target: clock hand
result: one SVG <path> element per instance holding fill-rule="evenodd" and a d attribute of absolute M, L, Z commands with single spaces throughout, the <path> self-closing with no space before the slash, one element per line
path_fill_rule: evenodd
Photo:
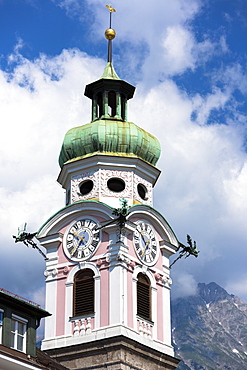
<path fill-rule="evenodd" d="M 77 232 L 75 230 L 73 234 L 80 239 L 81 239 L 82 243 L 83 241 L 85 245 L 85 237 L 83 232 L 83 236 L 82 236 Z"/>
<path fill-rule="evenodd" d="M 73 234 L 74 235 L 78 238 L 82 239 L 81 238 L 81 235 L 76 231 L 74 231 Z"/>
<path fill-rule="evenodd" d="M 149 247 L 150 239 L 147 239 L 145 242 L 144 234 L 145 233 L 141 232 L 141 236 L 143 241 L 145 245 L 145 246 L 142 251 L 141 257 L 142 257 L 148 248 Z"/>
<path fill-rule="evenodd" d="M 146 242 L 144 236 L 144 232 L 142 231 L 140 232 L 141 236 L 141 237 L 145 245 L 146 245 Z"/>
<path fill-rule="evenodd" d="M 143 248 L 141 255 L 141 257 L 144 255 L 149 246 L 149 241 L 147 241 L 146 244 L 145 248 Z"/>
<path fill-rule="evenodd" d="M 78 246 L 77 244 L 76 247 L 75 245 L 70 253 L 71 256 L 73 256 Z"/>
<path fill-rule="evenodd" d="M 78 244 L 74 246 L 70 253 L 71 256 L 73 256 L 79 246 L 79 245 L 81 241 L 84 242 L 85 245 L 85 236 L 81 236 L 80 234 L 75 231 L 76 232 L 73 232 L 74 235 L 80 239 L 82 239 L 77 243 Z"/>

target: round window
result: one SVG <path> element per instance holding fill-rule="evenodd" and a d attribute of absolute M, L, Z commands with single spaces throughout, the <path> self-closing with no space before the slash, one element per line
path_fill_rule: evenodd
<path fill-rule="evenodd" d="M 145 200 L 149 199 L 147 197 L 147 188 L 142 184 L 138 184 L 137 188 L 138 192 L 139 195 L 141 199 Z"/>
<path fill-rule="evenodd" d="M 110 190 L 114 192 L 122 192 L 125 188 L 125 183 L 122 179 L 118 178 L 112 178 L 107 181 L 107 185 Z"/>
<path fill-rule="evenodd" d="M 93 188 L 94 184 L 92 180 L 86 180 L 82 182 L 79 186 L 80 191 L 81 195 L 85 195 L 89 193 Z"/>

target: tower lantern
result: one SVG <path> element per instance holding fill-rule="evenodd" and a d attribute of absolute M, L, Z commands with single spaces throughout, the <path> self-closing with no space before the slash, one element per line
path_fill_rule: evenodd
<path fill-rule="evenodd" d="M 100 79 L 86 86 L 84 95 L 92 100 L 92 115 L 91 122 L 71 129 L 66 133 L 59 156 L 60 172 L 58 181 L 66 191 L 66 205 L 41 226 L 37 236 L 40 242 L 47 250 L 46 276 L 46 310 L 53 315 L 46 319 L 44 340 L 41 348 L 70 369 L 101 369 L 105 368 L 118 369 L 176 369 L 177 363 L 171 343 L 170 308 L 170 288 L 171 284 L 169 264 L 169 257 L 175 253 L 179 245 L 175 234 L 163 216 L 153 208 L 153 188 L 160 174 L 156 164 L 160 155 L 160 144 L 154 136 L 127 119 L 127 101 L 133 97 L 135 88 L 118 77 L 112 63 L 112 42 L 116 33 L 111 27 L 111 14 L 115 11 L 111 6 L 107 6 L 110 11 L 110 26 L 105 35 L 108 41 L 108 59 L 104 72 Z"/>

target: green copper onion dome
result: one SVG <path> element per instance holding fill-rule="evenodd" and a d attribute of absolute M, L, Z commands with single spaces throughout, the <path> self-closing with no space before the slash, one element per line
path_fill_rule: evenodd
<path fill-rule="evenodd" d="M 129 122 L 112 120 L 105 120 L 101 119 L 94 122 L 89 123 L 82 126 L 70 129 L 66 134 L 61 150 L 59 159 L 59 163 L 61 167 L 67 162 L 77 160 L 95 154 L 105 154 L 119 156 L 124 156 L 141 158 L 153 165 L 155 165 L 160 155 L 160 145 L 157 139 L 153 136 L 133 123 Z"/>
<path fill-rule="evenodd" d="M 127 121 L 127 101 L 134 96 L 135 87 L 120 79 L 114 69 L 111 59 L 112 55 L 111 50 L 111 45 L 112 39 L 109 39 L 108 60 L 103 74 L 100 79 L 86 86 L 85 91 L 85 95 L 92 100 L 92 118 L 91 122 L 82 126 L 70 129 L 65 136 L 60 153 L 59 160 L 60 167 L 63 167 L 65 163 L 78 160 L 92 155 L 99 154 L 139 158 L 153 165 L 157 163 L 161 151 L 159 142 L 155 137 L 133 123 Z"/>

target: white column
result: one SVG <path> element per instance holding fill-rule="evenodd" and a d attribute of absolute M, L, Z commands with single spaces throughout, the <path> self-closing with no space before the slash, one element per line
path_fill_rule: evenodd
<path fill-rule="evenodd" d="M 65 335 L 72 335 L 72 324 L 69 319 L 73 316 L 73 311 L 72 313 L 73 306 L 72 308 L 73 302 L 73 282 L 68 282 L 66 283 L 65 296 Z"/>
<path fill-rule="evenodd" d="M 136 317 L 137 313 L 137 279 L 138 278 L 134 277 L 132 279 L 132 292 L 133 308 L 133 318 L 134 330 L 137 331 L 138 331 L 137 325 L 137 321 Z"/>
<path fill-rule="evenodd" d="M 100 293 L 101 295 L 100 288 L 100 276 L 98 275 L 99 276 L 95 276 L 94 280 L 95 284 L 95 316 L 94 329 L 98 329 L 100 326 Z"/>
<path fill-rule="evenodd" d="M 152 321 L 154 322 L 153 331 L 153 339 L 157 339 L 157 324 L 158 326 L 157 317 L 157 288 L 155 287 L 151 287 L 151 291 L 152 307 Z"/>
<path fill-rule="evenodd" d="M 108 230 L 109 234 L 109 239 L 111 240 L 111 244 L 109 245 L 108 260 L 110 264 L 109 269 L 109 319 L 110 325 L 120 324 L 123 325 L 127 323 L 127 278 L 126 269 L 128 261 L 128 246 L 122 241 L 118 241 L 118 235 L 119 230 L 118 226 L 113 226 L 112 231 Z M 125 240 L 125 237 L 122 239 Z"/>
<path fill-rule="evenodd" d="M 128 320 L 128 303 L 129 305 L 128 298 L 128 294 L 127 283 L 128 285 L 127 278 L 127 270 L 123 268 L 122 269 L 122 275 L 123 293 L 122 297 L 123 309 L 123 324 L 127 326 Z"/>
<path fill-rule="evenodd" d="M 45 304 L 46 310 L 52 315 L 45 318 L 45 328 L 44 339 L 54 338 L 55 337 L 56 327 L 56 310 L 57 304 L 56 306 L 57 296 L 57 281 L 54 279 L 46 281 L 46 306 Z"/>
<path fill-rule="evenodd" d="M 119 264 L 111 267 L 110 266 L 109 296 L 109 303 L 110 325 L 119 324 L 121 324 L 123 320 L 122 314 L 123 310 L 122 297 L 123 292 L 122 287 L 122 268 Z"/>
<path fill-rule="evenodd" d="M 170 303 L 170 289 L 164 286 L 162 290 L 163 290 L 163 315 L 164 319 L 163 328 L 164 337 L 163 340 L 166 345 L 171 346 L 171 322 Z"/>

